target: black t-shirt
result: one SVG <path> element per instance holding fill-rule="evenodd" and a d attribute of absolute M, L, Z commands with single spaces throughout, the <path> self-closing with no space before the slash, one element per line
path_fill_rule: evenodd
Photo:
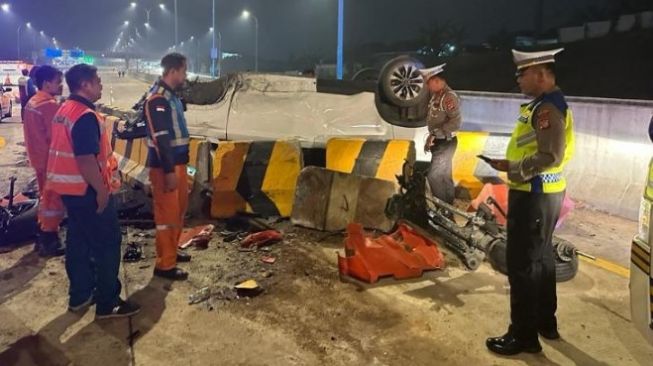
<path fill-rule="evenodd" d="M 99 154 L 100 148 L 100 132 L 99 121 L 94 113 L 85 113 L 74 125 L 71 132 L 74 156 L 95 155 Z M 95 190 L 89 185 L 85 196 L 64 196 L 64 202 L 68 205 L 82 205 L 95 203 Z M 71 95 L 69 99 L 80 102 L 95 111 L 95 107 L 91 102 L 80 96 L 75 95 Z"/>

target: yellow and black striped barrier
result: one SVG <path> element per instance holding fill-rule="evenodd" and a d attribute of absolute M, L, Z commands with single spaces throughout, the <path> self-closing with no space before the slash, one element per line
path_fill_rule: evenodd
<path fill-rule="evenodd" d="M 289 217 L 292 209 L 298 175 L 303 167 L 303 156 L 301 147 L 297 141 L 228 141 L 219 142 L 213 156 L 211 216 L 215 218 L 227 218 L 232 217 L 239 213 L 253 213 L 264 216 L 274 216 Z"/>
<path fill-rule="evenodd" d="M 149 187 L 149 170 L 146 166 L 148 150 L 146 139 L 142 138 L 138 139 L 127 140 L 115 139 L 113 149 L 118 162 L 118 170 L 120 171 L 123 182 L 136 186 Z"/>
<path fill-rule="evenodd" d="M 360 138 L 334 138 L 327 141 L 326 152 L 326 168 L 334 171 L 396 182 L 396 176 L 402 174 L 402 168 L 405 161 L 414 163 L 416 154 L 414 140 L 368 140 Z"/>
<path fill-rule="evenodd" d="M 499 173 L 476 156 L 483 155 L 494 158 L 504 158 L 507 146 L 510 138 L 509 134 L 499 134 L 483 132 L 460 132 L 457 134 L 458 146 L 453 159 L 453 178 L 457 187 L 461 188 L 465 193 L 462 198 L 476 198 L 486 183 L 498 184 L 507 181 L 505 173 Z M 459 188 L 458 192 L 462 192 Z"/>
<path fill-rule="evenodd" d="M 631 253 L 630 290 L 631 314 L 634 325 L 642 332 L 648 335 L 653 341 L 653 274 L 651 271 L 652 254 L 651 249 L 648 245 L 640 243 L 637 238 L 632 241 Z"/>
<path fill-rule="evenodd" d="M 148 146 L 146 138 L 135 139 L 127 140 L 119 139 L 114 136 L 112 140 L 113 151 L 118 161 L 118 169 L 124 182 L 134 186 L 138 186 L 148 190 L 150 185 L 149 176 L 149 170 L 146 166 L 148 154 Z M 199 155 L 200 147 L 204 144 L 209 143 L 203 138 L 191 138 L 189 141 L 189 149 L 188 178 L 190 186 L 192 187 L 196 176 L 199 169 L 209 169 L 208 164 L 200 166 L 199 164 L 201 160 Z M 119 123 L 118 119 L 114 117 L 107 117 L 107 123 Z"/>
<path fill-rule="evenodd" d="M 651 255 L 649 251 L 645 248 L 641 246 L 635 241 L 634 241 L 631 248 L 631 262 L 638 268 L 645 273 L 651 275 Z"/>

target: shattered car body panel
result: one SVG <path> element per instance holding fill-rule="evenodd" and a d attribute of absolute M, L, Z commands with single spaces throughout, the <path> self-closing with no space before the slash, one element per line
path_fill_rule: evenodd
<path fill-rule="evenodd" d="M 323 147 L 330 138 L 342 136 L 388 138 L 393 138 L 393 128 L 376 113 L 373 93 L 361 93 L 349 96 L 323 93 L 318 93 L 314 79 L 290 76 L 238 74 L 220 82 L 211 82 L 215 87 L 213 96 L 207 94 L 209 89 L 201 83 L 191 87 L 185 94 L 189 103 L 187 116 L 190 134 L 201 135 L 213 140 L 268 140 L 293 138 L 299 140 L 304 148 Z M 218 101 L 212 104 L 196 105 L 192 103 L 214 99 Z M 226 83 L 227 87 L 223 88 L 221 83 Z M 196 88 L 203 88 L 195 92 Z"/>

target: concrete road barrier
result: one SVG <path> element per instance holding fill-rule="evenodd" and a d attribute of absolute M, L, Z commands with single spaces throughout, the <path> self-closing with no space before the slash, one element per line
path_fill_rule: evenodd
<path fill-rule="evenodd" d="M 402 174 L 402 168 L 405 161 L 415 163 L 415 142 L 410 140 L 368 140 L 360 138 L 333 138 L 328 141 L 326 147 L 326 168 L 335 171 L 396 182 L 396 176 Z"/>
<path fill-rule="evenodd" d="M 469 199 L 475 198 L 481 191 L 486 183 L 498 184 L 507 181 L 505 173 L 499 173 L 482 160 L 477 157 L 477 155 L 483 155 L 494 158 L 503 158 L 510 138 L 508 134 L 481 132 L 460 132 L 458 135 L 458 146 L 453 159 L 453 176 L 457 189 L 456 193 L 458 197 Z"/>
<path fill-rule="evenodd" d="M 289 217 L 291 212 L 297 180 L 299 173 L 303 167 L 303 157 L 301 147 L 297 141 L 251 141 L 219 142 L 213 156 L 211 216 L 215 218 L 228 218 L 240 213 L 253 213 L 265 216 L 274 216 Z"/>

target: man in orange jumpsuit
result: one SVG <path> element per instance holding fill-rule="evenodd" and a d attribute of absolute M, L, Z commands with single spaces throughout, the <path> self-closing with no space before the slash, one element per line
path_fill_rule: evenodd
<path fill-rule="evenodd" d="M 52 120 L 59 107 L 55 97 L 62 94 L 63 86 L 63 73 L 52 66 L 46 65 L 38 69 L 35 77 L 38 91 L 25 106 L 23 127 L 25 143 L 30 163 L 35 170 L 40 196 L 40 200 L 38 213 L 39 231 L 35 247 L 41 257 L 59 256 L 64 255 L 64 250 L 59 240 L 58 232 L 60 224 L 64 215 L 64 208 L 60 198 L 56 193 L 44 190 L 51 138 Z"/>
<path fill-rule="evenodd" d="M 156 229 L 156 247 L 157 255 L 154 275 L 174 280 L 186 280 L 188 273 L 177 267 L 177 262 L 190 261 L 190 255 L 178 251 L 178 244 L 183 227 L 188 198 L 187 164 L 189 160 L 189 135 L 184 114 L 184 105 L 176 93 L 186 80 L 186 57 L 177 53 L 170 53 L 162 59 L 163 76 L 151 87 L 144 109 L 148 127 L 148 154 L 147 165 L 150 169 Z"/>

